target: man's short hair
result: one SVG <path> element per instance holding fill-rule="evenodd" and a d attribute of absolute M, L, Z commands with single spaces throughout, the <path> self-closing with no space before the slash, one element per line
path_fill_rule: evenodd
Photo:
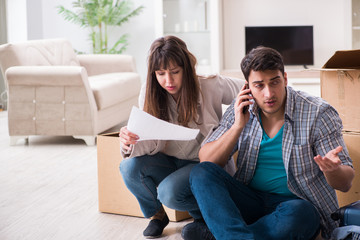
<path fill-rule="evenodd" d="M 283 59 L 280 53 L 274 49 L 262 46 L 260 46 L 251 50 L 243 59 L 241 63 L 241 69 L 246 80 L 248 81 L 248 78 L 250 74 L 251 70 L 256 71 L 276 70 L 280 70 L 284 76 L 284 66 Z"/>

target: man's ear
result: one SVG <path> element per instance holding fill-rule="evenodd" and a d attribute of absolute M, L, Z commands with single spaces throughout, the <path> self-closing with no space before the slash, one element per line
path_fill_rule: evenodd
<path fill-rule="evenodd" d="M 287 74 L 288 73 L 284 72 L 284 83 L 286 87 L 288 83 Z"/>

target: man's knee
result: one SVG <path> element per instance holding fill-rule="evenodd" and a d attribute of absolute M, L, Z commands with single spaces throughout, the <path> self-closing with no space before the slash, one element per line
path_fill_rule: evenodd
<path fill-rule="evenodd" d="M 285 204 L 280 204 L 280 208 L 284 208 L 286 210 L 282 210 L 286 212 L 287 212 L 289 216 L 292 216 L 295 222 L 299 221 L 304 222 L 313 221 L 314 224 L 319 223 L 320 223 L 320 217 L 318 212 L 314 206 L 313 204 L 312 204 L 308 201 L 300 199 L 294 199 L 296 200 L 291 200 L 283 203 Z"/>
<path fill-rule="evenodd" d="M 192 168 L 192 169 L 190 173 L 190 186 L 192 183 L 201 182 L 205 179 L 207 179 L 212 175 L 210 171 L 210 168 L 213 168 L 216 164 L 209 162 L 203 162 L 199 164 L 198 164 Z"/>
<path fill-rule="evenodd" d="M 305 239 L 309 238 L 314 235 L 317 231 L 320 225 L 320 216 L 318 212 L 314 206 L 308 201 L 300 199 L 295 200 L 287 201 L 285 206 L 280 203 L 280 211 L 284 211 L 285 218 L 288 220 L 286 225 L 279 226 L 278 232 L 273 235 L 274 237 L 278 236 L 278 239 Z M 276 228 L 271 228 L 275 231 L 276 231 Z"/>

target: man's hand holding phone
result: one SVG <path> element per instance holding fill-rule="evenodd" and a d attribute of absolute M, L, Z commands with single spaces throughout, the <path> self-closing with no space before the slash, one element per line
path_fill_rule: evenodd
<path fill-rule="evenodd" d="M 243 93 L 247 95 L 248 95 L 252 92 L 251 91 L 249 88 L 248 84 L 246 83 L 243 88 L 245 90 L 249 90 L 248 93 Z M 248 113 L 249 105 L 245 105 L 243 108 L 243 114 L 246 114 L 247 111 Z M 250 100 L 248 98 L 247 100 L 243 100 L 242 102 L 246 102 Z"/>
<path fill-rule="evenodd" d="M 235 123 L 238 127 L 243 128 L 248 120 L 249 120 L 250 115 L 248 114 L 248 110 L 250 105 L 253 104 L 250 100 L 254 98 L 251 95 L 251 91 L 248 86 L 248 84 L 245 84 L 240 91 L 238 95 L 234 106 L 235 118 Z"/>
<path fill-rule="evenodd" d="M 240 103 L 242 106 L 242 113 L 245 114 L 248 112 L 249 106 L 253 103 L 249 100 L 254 98 L 251 95 L 251 90 L 249 88 L 248 84 L 246 83 L 241 90 L 238 97 L 242 98 Z"/>

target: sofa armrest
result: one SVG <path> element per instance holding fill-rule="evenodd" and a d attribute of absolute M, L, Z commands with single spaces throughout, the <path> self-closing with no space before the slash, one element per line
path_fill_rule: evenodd
<path fill-rule="evenodd" d="M 109 54 L 85 54 L 83 55 L 79 55 L 77 56 L 81 66 L 85 67 L 87 71 L 89 76 L 97 75 L 101 74 L 119 72 L 136 72 L 136 69 L 134 57 L 129 55 Z"/>
<path fill-rule="evenodd" d="M 86 70 L 82 67 L 78 66 L 16 66 L 6 69 L 5 75 L 9 85 L 30 85 L 47 86 L 52 85 L 56 86 L 77 85 L 82 85 L 85 79 L 88 83 Z"/>
<path fill-rule="evenodd" d="M 7 69 L 5 73 L 7 80 L 9 92 L 9 135 L 76 135 L 93 136 L 97 134 L 97 107 L 93 93 L 90 86 L 86 70 L 82 67 L 78 66 L 15 66 Z M 15 126 L 20 121 L 28 127 L 24 131 Z M 10 124 L 11 120 L 15 124 Z"/>
<path fill-rule="evenodd" d="M 9 136 L 45 135 L 60 135 L 83 136 L 94 136 L 98 133 L 97 128 L 97 116 L 98 112 L 94 96 L 89 83 L 86 71 L 83 67 L 77 66 L 18 66 L 8 68 L 5 73 L 7 80 L 9 92 L 8 110 L 9 128 Z"/>
<path fill-rule="evenodd" d="M 64 87 L 71 87 L 74 89 L 82 89 L 83 94 L 85 94 L 92 111 L 97 111 L 97 108 L 94 96 L 91 88 L 89 82 L 86 70 L 82 67 L 78 66 L 15 66 L 7 69 L 5 75 L 9 89 L 13 86 L 23 86 L 46 87 L 53 87 L 57 86 Z M 76 96 L 74 96 L 75 100 L 76 102 Z M 9 95 L 12 93 L 10 91 Z"/>

